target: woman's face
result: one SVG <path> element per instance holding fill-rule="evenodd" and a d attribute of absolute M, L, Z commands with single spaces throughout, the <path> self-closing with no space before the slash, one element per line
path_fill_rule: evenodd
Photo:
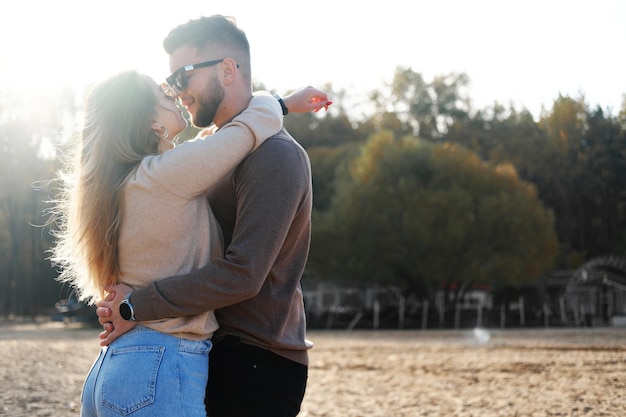
<path fill-rule="evenodd" d="M 172 142 L 172 146 L 166 146 L 165 149 L 173 148 L 173 142 L 174 138 L 187 128 L 187 122 L 183 116 L 180 108 L 178 107 L 176 98 L 170 97 L 165 94 L 160 87 L 154 80 L 150 79 L 151 87 L 157 100 L 157 105 L 155 111 L 155 121 L 158 126 L 166 129 L 169 135 L 162 140 Z"/>

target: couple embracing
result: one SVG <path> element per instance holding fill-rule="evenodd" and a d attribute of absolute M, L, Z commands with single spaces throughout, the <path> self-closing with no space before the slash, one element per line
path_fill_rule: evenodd
<path fill-rule="evenodd" d="M 312 198 L 310 163 L 306 153 L 281 125 L 286 114 L 321 110 L 332 104 L 324 92 L 307 86 L 283 98 L 252 90 L 250 50 L 246 35 L 231 18 L 215 15 L 194 19 L 173 29 L 163 42 L 173 72 L 162 85 L 136 71 L 121 72 L 97 84 L 87 97 L 81 134 L 62 176 L 64 186 L 55 211 L 59 231 L 51 260 L 62 268 L 59 279 L 75 286 L 81 299 L 98 305 L 97 313 L 104 330 L 101 334 L 102 349 L 86 379 L 82 397 L 81 416 L 95 416 L 295 416 L 299 411 L 307 383 L 309 341 L 305 339 L 306 325 L 300 282 L 309 251 Z M 184 105 L 196 127 L 203 128 L 197 138 L 175 145 L 175 137 L 188 127 L 180 107 Z"/>

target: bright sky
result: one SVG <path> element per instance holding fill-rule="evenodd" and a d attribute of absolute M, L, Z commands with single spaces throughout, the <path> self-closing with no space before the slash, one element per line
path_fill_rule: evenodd
<path fill-rule="evenodd" d="M 619 111 L 626 88 L 626 2 L 619 0 L 510 0 L 450 0 L 424 1 L 388 0 L 372 3 L 357 0 L 277 1 L 230 0 L 223 2 L 196 0 L 160 2 L 155 1 L 111 0 L 104 2 L 77 0 L 12 1 L 11 10 L 4 10 L 0 32 L 0 88 L 46 88 L 61 84 L 72 84 L 78 87 L 121 70 L 134 68 L 161 80 L 169 73 L 167 57 L 161 47 L 162 38 L 176 25 L 201 15 L 219 14 L 232 15 L 247 33 L 251 44 L 254 80 L 280 93 L 308 84 L 319 86 L 331 82 L 335 90 L 344 89 L 354 97 L 361 97 L 391 81 L 397 66 L 410 67 L 430 81 L 433 76 L 456 72 L 467 72 L 471 81 L 470 96 L 478 109 L 496 102 L 527 108 L 537 117 L 543 104 L 549 109 L 559 94 L 585 98 L 590 105 L 611 109 L 613 115 Z"/>

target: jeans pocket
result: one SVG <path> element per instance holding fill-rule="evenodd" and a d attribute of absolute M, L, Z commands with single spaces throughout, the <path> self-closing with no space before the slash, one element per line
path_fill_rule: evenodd
<path fill-rule="evenodd" d="M 158 372 L 165 349 L 165 346 L 134 346 L 129 348 L 111 349 L 105 365 L 102 369 L 102 405 L 123 416 L 127 415 L 154 402 Z"/>

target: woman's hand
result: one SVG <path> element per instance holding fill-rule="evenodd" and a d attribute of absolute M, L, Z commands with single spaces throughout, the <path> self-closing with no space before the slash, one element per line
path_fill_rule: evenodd
<path fill-rule="evenodd" d="M 328 110 L 328 107 L 333 104 L 325 92 L 311 86 L 307 86 L 298 89 L 283 98 L 283 100 L 290 114 L 291 113 L 297 113 L 316 112 L 322 109 Z"/>
<path fill-rule="evenodd" d="M 96 312 L 103 329 L 99 336 L 101 340 L 100 343 L 101 346 L 107 346 L 120 336 L 136 326 L 137 322 L 124 320 L 119 313 L 119 306 L 123 298 L 124 298 L 133 291 L 133 288 L 124 284 L 117 284 L 106 289 L 107 294 L 104 300 L 99 300 L 96 304 L 97 307 Z"/>

